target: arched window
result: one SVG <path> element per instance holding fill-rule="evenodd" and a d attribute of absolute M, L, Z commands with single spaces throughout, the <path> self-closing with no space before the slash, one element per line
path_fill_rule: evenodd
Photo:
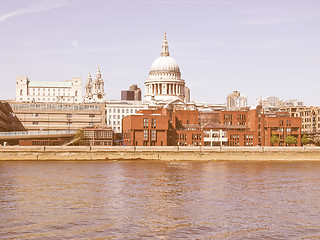
<path fill-rule="evenodd" d="M 75 91 L 75 96 L 79 96 L 77 94 L 77 91 Z"/>
<path fill-rule="evenodd" d="M 23 90 L 20 90 L 20 95 L 23 95 Z"/>

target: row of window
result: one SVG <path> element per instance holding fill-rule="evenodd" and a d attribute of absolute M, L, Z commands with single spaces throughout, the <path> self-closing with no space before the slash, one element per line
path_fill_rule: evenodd
<path fill-rule="evenodd" d="M 33 103 L 25 104 L 13 103 L 11 104 L 10 104 L 13 110 L 32 110 L 36 109 L 41 110 L 62 110 L 81 111 L 99 111 L 101 110 L 99 105 L 93 104 L 73 105 L 75 104 L 39 104 Z"/>
<path fill-rule="evenodd" d="M 185 141 L 178 141 L 177 144 L 177 146 L 187 146 L 187 142 Z M 195 146 L 201 146 L 201 141 L 192 141 L 192 144 L 190 145 Z"/>
<path fill-rule="evenodd" d="M 291 126 L 291 120 L 286 120 L 286 126 Z M 279 126 L 284 126 L 284 121 L 283 120 L 279 120 Z"/>
<path fill-rule="evenodd" d="M 220 133 L 206 133 L 205 131 L 204 136 L 206 138 L 217 138 L 222 137 L 223 139 L 226 135 L 226 132 L 223 132 L 220 136 Z"/>
<path fill-rule="evenodd" d="M 198 133 L 200 134 L 196 133 L 198 134 L 192 134 L 192 140 L 201 140 L 202 136 L 202 134 Z"/>
<path fill-rule="evenodd" d="M 143 128 L 148 128 L 149 126 L 149 119 L 147 118 L 143 118 Z M 156 128 L 156 119 L 155 118 L 151 118 L 151 128 Z"/>
<path fill-rule="evenodd" d="M 108 124 L 109 126 L 118 125 L 122 124 L 121 123 L 119 119 L 119 121 L 112 120 L 114 121 L 110 120 L 109 119 Z M 119 127 L 119 129 L 120 129 L 120 128 Z"/>
<path fill-rule="evenodd" d="M 156 132 L 156 130 L 150 130 L 150 138 L 152 141 L 156 141 L 157 137 Z M 149 130 L 145 129 L 143 132 L 143 138 L 144 140 L 148 140 L 149 138 Z"/>
<path fill-rule="evenodd" d="M 108 109 L 107 111 L 109 114 L 114 113 L 124 113 L 122 114 L 127 113 L 138 113 L 136 112 L 140 109 L 133 109 L 135 108 L 127 109 L 122 108 L 124 109 L 117 108 L 119 109 L 114 108 L 112 109 Z"/>
<path fill-rule="evenodd" d="M 59 99 L 58 97 L 58 99 L 54 98 L 50 99 L 52 98 L 42 98 L 42 101 L 41 98 L 37 98 L 37 101 L 40 102 L 58 102 L 56 101 L 63 102 L 72 102 L 73 100 L 73 98 L 63 98 Z M 36 98 L 30 99 L 31 98 L 27 98 L 27 102 L 31 102 L 29 101 L 35 102 L 36 100 Z M 22 102 L 24 101 L 23 98 L 20 98 L 21 103 Z M 77 97 L 76 99 L 74 99 L 75 102 L 79 102 L 78 101 Z"/>
<path fill-rule="evenodd" d="M 34 91 L 32 92 L 36 91 L 40 92 L 38 91 L 42 91 L 45 92 L 43 91 L 51 92 L 51 89 L 53 93 L 54 92 L 57 90 L 59 93 L 60 91 L 60 90 L 64 92 L 67 90 L 69 93 L 71 90 L 71 88 L 28 88 L 29 91 Z"/>

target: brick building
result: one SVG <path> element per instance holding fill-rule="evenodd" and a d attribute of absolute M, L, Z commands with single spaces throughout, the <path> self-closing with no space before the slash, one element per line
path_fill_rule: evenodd
<path fill-rule="evenodd" d="M 86 129 L 81 129 L 82 135 L 81 133 L 79 144 L 80 145 L 95 146 L 93 145 L 108 146 L 112 146 L 113 144 L 113 136 L 114 134 L 112 129 L 110 128 L 84 128 Z"/>
<path fill-rule="evenodd" d="M 278 136 L 278 143 L 273 144 L 276 146 L 286 146 L 285 139 L 289 136 L 294 136 L 297 140 L 297 145 L 300 146 L 301 144 L 301 117 L 291 117 L 286 113 L 269 114 L 267 113 L 262 115 L 262 120 L 263 130 L 261 133 L 261 146 L 269 146 L 273 145 L 271 142 L 272 135 Z"/>
<path fill-rule="evenodd" d="M 123 120 L 123 141 L 125 146 L 173 146 L 177 145 L 182 146 L 199 146 L 203 145 L 203 133 L 199 124 L 199 116 L 198 111 L 192 110 L 187 110 L 168 108 L 163 108 L 159 109 L 152 109 L 140 110 L 137 114 L 124 117 Z"/>
<path fill-rule="evenodd" d="M 221 132 L 225 131 L 228 141 L 228 146 L 255 146 L 259 145 L 264 146 L 286 146 L 285 139 L 289 136 L 294 136 L 297 140 L 297 145 L 301 145 L 301 117 L 291 117 L 287 112 L 264 112 L 260 105 L 255 109 L 250 110 L 228 111 L 221 111 L 220 120 L 221 124 L 219 128 L 217 128 L 217 124 L 214 128 L 210 129 L 210 125 L 206 124 L 205 127 L 206 145 L 212 145 L 213 143 L 209 144 L 207 139 L 209 131 Z M 271 139 L 274 134 L 278 139 L 277 143 L 272 143 Z"/>
<path fill-rule="evenodd" d="M 168 144 L 169 118 L 169 115 L 163 114 L 163 110 L 158 109 L 154 110 L 149 109 L 147 110 L 140 110 L 137 114 L 133 115 L 125 116 L 122 121 L 123 137 L 123 144 L 126 146 L 167 146 Z"/>

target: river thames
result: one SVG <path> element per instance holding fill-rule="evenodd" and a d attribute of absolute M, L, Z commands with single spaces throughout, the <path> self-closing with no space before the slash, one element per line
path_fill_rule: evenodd
<path fill-rule="evenodd" d="M 245 162 L 235 161 L 231 162 L 173 161 L 144 161 L 62 162 L 47 161 L 40 162 L 0 161 L 0 239 L 6 239 L 320 239 L 320 162 Z"/>

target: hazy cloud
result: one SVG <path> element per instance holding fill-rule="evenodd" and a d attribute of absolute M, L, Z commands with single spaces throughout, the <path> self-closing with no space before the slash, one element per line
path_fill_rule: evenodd
<path fill-rule="evenodd" d="M 247 24 L 254 25 L 269 25 L 280 24 L 291 23 L 310 20 L 316 19 L 320 18 L 320 12 L 310 13 L 303 13 L 305 14 L 300 13 L 297 9 L 289 9 L 291 10 L 285 9 L 280 10 L 272 9 L 256 9 L 253 11 L 251 11 L 252 9 L 246 13 L 246 11 L 244 10 L 238 12 L 248 15 L 248 14 L 253 16 L 251 17 L 240 20 L 240 22 Z M 286 14 L 283 13 L 287 11 L 290 13 Z"/>
<path fill-rule="evenodd" d="M 48 10 L 65 6 L 70 4 L 70 1 L 68 0 L 44 0 L 28 6 L 24 8 L 8 13 L 4 14 L 5 15 L 0 16 L 0 23 L 1 23 L 13 17 L 25 14 L 29 14 L 37 12 L 40 12 Z"/>
<path fill-rule="evenodd" d="M 242 3 L 238 1 L 214 0 L 153 0 L 151 1 L 145 1 L 145 3 L 151 3 L 168 4 L 215 4 L 232 5 L 238 5 Z"/>
<path fill-rule="evenodd" d="M 78 45 L 78 41 L 71 41 L 70 44 L 74 47 L 76 48 Z"/>

